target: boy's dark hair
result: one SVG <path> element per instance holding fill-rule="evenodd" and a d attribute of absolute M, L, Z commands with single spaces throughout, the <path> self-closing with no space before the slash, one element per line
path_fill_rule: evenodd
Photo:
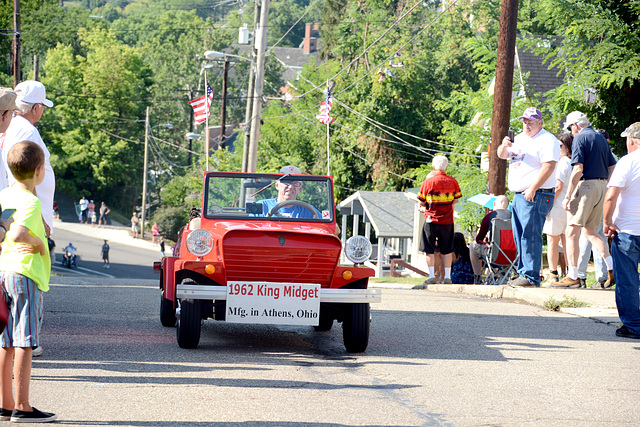
<path fill-rule="evenodd" d="M 30 141 L 23 141 L 14 145 L 9 151 L 7 155 L 7 163 L 10 170 L 16 180 L 21 181 L 27 180 L 33 178 L 36 170 L 39 166 L 44 165 L 45 157 L 44 151 L 42 149 L 37 143 Z"/>
<path fill-rule="evenodd" d="M 454 233 L 453 245 L 454 253 L 459 257 L 463 259 L 464 262 L 470 262 L 470 253 L 463 234 L 459 232 Z"/>

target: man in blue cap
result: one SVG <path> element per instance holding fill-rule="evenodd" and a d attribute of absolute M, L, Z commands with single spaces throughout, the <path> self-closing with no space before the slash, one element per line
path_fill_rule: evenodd
<path fill-rule="evenodd" d="M 540 286 L 540 272 L 542 264 L 542 230 L 546 216 L 554 205 L 556 179 L 555 174 L 556 165 L 560 157 L 560 146 L 558 140 L 543 128 L 543 119 L 540 110 L 534 107 L 528 107 L 519 119 L 523 121 L 523 132 L 517 135 L 513 142 L 507 135 L 497 150 L 498 158 L 509 160 L 509 168 L 508 185 L 510 190 L 515 193 L 512 203 L 512 219 L 514 239 L 519 254 L 518 271 L 519 277 L 509 282 L 510 287 L 529 287 Z"/>

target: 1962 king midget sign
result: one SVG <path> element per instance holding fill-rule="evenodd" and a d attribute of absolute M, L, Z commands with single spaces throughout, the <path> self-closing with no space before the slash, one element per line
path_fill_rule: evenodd
<path fill-rule="evenodd" d="M 330 330 L 335 320 L 342 323 L 344 344 L 348 352 L 364 352 L 369 341 L 370 309 L 369 304 L 380 301 L 380 290 L 368 289 L 368 278 L 374 275 L 374 270 L 361 266 L 372 250 L 369 241 L 360 235 L 348 240 L 344 249 L 350 265 L 340 265 L 342 242 L 336 235 L 335 209 L 332 180 L 327 176 L 217 172 L 206 172 L 204 178 L 203 203 L 200 216 L 194 218 L 182 229 L 173 254 L 155 265 L 160 271 L 161 304 L 160 317 L 163 326 L 177 326 L 177 343 L 184 348 L 195 348 L 200 340 L 202 322 L 207 319 L 239 323 L 302 325 L 313 326 L 318 330 Z"/>

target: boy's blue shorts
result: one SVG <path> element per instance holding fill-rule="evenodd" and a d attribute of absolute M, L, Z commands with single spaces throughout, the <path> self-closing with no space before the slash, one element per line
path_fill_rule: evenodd
<path fill-rule="evenodd" d="M 43 304 L 43 293 L 32 279 L 17 273 L 7 272 L 0 272 L 0 282 L 2 286 L 9 311 L 9 317 L 7 325 L 2 333 L 2 348 L 15 347 L 34 347 L 38 346 L 40 331 L 42 322 Z"/>

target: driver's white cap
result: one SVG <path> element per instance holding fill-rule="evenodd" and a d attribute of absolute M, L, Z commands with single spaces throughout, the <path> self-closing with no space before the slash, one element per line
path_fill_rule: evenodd
<path fill-rule="evenodd" d="M 289 166 L 285 166 L 280 169 L 279 173 L 284 174 L 301 174 L 301 170 L 297 167 L 292 165 L 287 165 Z"/>

